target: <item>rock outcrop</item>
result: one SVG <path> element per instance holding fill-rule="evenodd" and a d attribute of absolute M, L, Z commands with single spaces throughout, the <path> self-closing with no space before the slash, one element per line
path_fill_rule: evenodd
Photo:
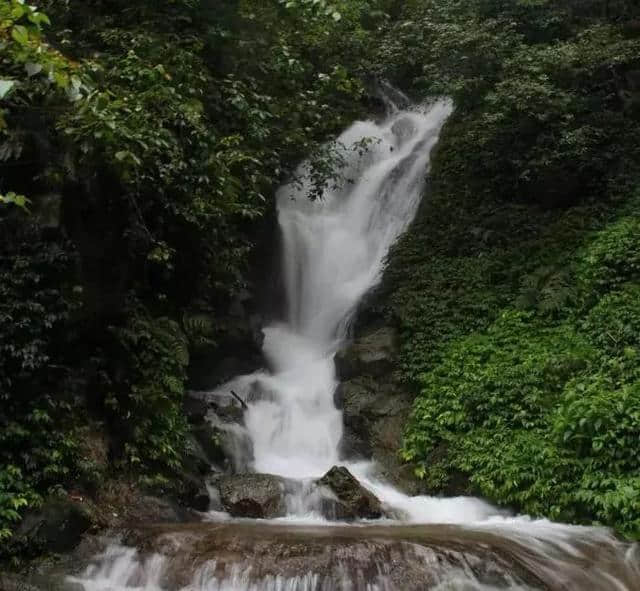
<path fill-rule="evenodd" d="M 185 396 L 183 407 L 186 416 L 192 426 L 191 454 L 199 464 L 203 457 L 207 467 L 204 474 L 214 471 L 220 471 L 228 473 L 242 473 L 247 471 L 253 458 L 253 450 L 252 443 L 244 426 L 244 410 L 238 402 L 232 398 L 230 392 L 227 400 L 213 393 L 190 393 Z"/>
<path fill-rule="evenodd" d="M 395 331 L 391 328 L 379 326 L 370 330 L 362 329 L 355 341 L 336 356 L 336 363 L 338 375 L 342 381 L 335 392 L 334 402 L 343 412 L 344 430 L 340 448 L 341 459 L 375 459 L 384 478 L 412 494 L 424 492 L 413 476 L 411 468 L 401 463 L 398 453 L 402 446 L 404 429 L 412 407 L 413 395 L 395 379 L 394 374 L 397 355 Z"/>
<path fill-rule="evenodd" d="M 372 519 L 377 519 L 383 516 L 382 506 L 378 498 L 362 486 L 356 478 L 344 467 L 335 466 L 316 483 L 330 491 L 335 498 L 327 501 L 325 511 L 328 517 L 339 520 Z"/>
<path fill-rule="evenodd" d="M 358 339 L 350 346 L 337 354 L 335 360 L 338 377 L 342 380 L 347 380 L 359 375 L 365 374 L 375 376 L 388 375 L 393 369 L 393 365 L 396 349 L 396 335 L 394 329 L 384 327 L 364 335 Z"/>
<path fill-rule="evenodd" d="M 282 516 L 286 513 L 285 500 L 285 481 L 281 477 L 265 474 L 243 474 L 241 475 L 223 477 L 219 481 L 220 500 L 224 508 L 231 515 L 237 517 L 260 518 L 273 518 Z"/>

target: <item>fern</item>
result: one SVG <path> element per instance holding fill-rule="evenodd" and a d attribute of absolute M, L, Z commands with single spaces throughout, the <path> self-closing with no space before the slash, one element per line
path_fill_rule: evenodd
<path fill-rule="evenodd" d="M 554 313 L 566 308 L 575 298 L 575 287 L 570 274 L 565 270 L 547 266 L 543 266 L 522 278 L 520 292 L 516 300 L 516 305 L 522 309 L 535 309 L 543 313 Z"/>
<path fill-rule="evenodd" d="M 206 347 L 216 345 L 213 338 L 214 330 L 214 326 L 213 321 L 210 316 L 201 313 L 191 314 L 185 312 L 182 320 L 183 328 L 189 342 L 194 349 L 200 349 Z"/>
<path fill-rule="evenodd" d="M 177 322 L 165 317 L 162 317 L 155 320 L 151 326 L 151 332 L 155 338 L 166 346 L 173 355 L 178 363 L 185 367 L 189 364 L 190 357 L 188 339 Z"/>

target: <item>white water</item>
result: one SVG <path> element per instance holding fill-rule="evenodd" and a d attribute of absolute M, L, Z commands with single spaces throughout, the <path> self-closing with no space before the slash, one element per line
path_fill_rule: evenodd
<path fill-rule="evenodd" d="M 252 405 L 244 418 L 255 447 L 255 470 L 295 478 L 319 477 L 338 462 L 338 447 L 342 433 L 342 417 L 333 402 L 333 394 L 337 384 L 333 359 L 336 350 L 345 339 L 349 323 L 361 298 L 379 279 L 388 249 L 413 220 L 423 192 L 430 154 L 441 128 L 451 111 L 450 102 L 442 101 L 420 111 L 398 111 L 381 123 L 370 121 L 355 123 L 339 137 L 346 163 L 344 175 L 354 181 L 339 188 L 325 190 L 322 199 L 308 200 L 309 181 L 285 186 L 278 193 L 279 222 L 283 238 L 283 264 L 286 293 L 286 322 L 265 328 L 264 354 L 273 371 L 272 375 L 258 377 L 263 389 L 271 393 L 269 399 Z M 369 150 L 362 154 L 351 147 L 370 137 Z M 304 165 L 298 173 L 304 179 Z"/>
<path fill-rule="evenodd" d="M 428 107 L 409 111 L 397 110 L 391 102 L 392 114 L 382 122 L 367 121 L 355 123 L 338 138 L 346 164 L 342 174 L 352 182 L 326 189 L 320 199 L 310 200 L 306 165 L 301 166 L 296 176 L 303 181 L 283 186 L 277 196 L 283 247 L 282 257 L 286 298 L 286 321 L 266 328 L 263 352 L 272 372 L 241 377 L 220 389 L 223 394 L 232 389 L 252 400 L 250 390 L 262 393 L 245 414 L 245 423 L 254 448 L 253 470 L 296 479 L 319 478 L 336 464 L 345 465 L 384 502 L 415 522 L 466 523 L 484 520 L 501 513 L 486 503 L 472 498 L 442 499 L 423 497 L 411 498 L 375 479 L 373 465 L 340 461 L 338 450 L 342 434 L 342 415 L 334 406 L 333 394 L 337 386 L 334 361 L 335 352 L 345 341 L 350 322 L 362 297 L 379 281 L 387 253 L 392 245 L 413 220 L 424 191 L 431 151 L 452 108 L 450 101 L 441 100 Z M 295 518 L 319 519 L 312 502 L 300 499 L 288 505 Z M 353 149 L 367 142 L 367 151 Z"/>
<path fill-rule="evenodd" d="M 164 591 L 169 587 L 179 591 L 399 591 L 390 574 L 393 565 L 383 562 L 368 575 L 348 563 L 335 564 L 332 573 L 305 572 L 298 575 L 258 575 L 260 569 L 249 563 L 239 563 L 229 566 L 220 565 L 216 560 L 209 560 L 195 567 L 193 577 L 185 584 L 173 585 L 169 582 L 172 578 L 170 561 L 161 555 L 153 554 L 145 558 L 140 556 L 136 550 L 113 544 L 89 566 L 81 577 L 70 577 L 69 581 L 81 585 L 85 591 L 114 591 L 122 589 L 133 591 Z M 479 582 L 472 574 L 460 568 L 453 568 L 436 576 L 436 581 L 427 588 L 433 591 L 494 591 L 496 587 Z M 415 560 L 428 564 L 433 562 L 433 556 L 429 550 L 414 545 L 407 554 Z M 534 588 L 512 581 L 507 574 L 500 589 L 512 591 L 535 591 Z"/>

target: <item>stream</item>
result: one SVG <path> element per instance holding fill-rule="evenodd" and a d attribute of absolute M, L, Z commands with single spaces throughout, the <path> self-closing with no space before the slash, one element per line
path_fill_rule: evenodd
<path fill-rule="evenodd" d="M 243 426 L 233 425 L 239 442 L 234 463 L 256 473 L 276 475 L 296 484 L 287 493 L 285 516 L 269 520 L 238 519 L 212 508 L 199 524 L 165 526 L 151 525 L 104 544 L 104 549 L 66 580 L 73 588 L 88 591 L 192 591 L 400 591 L 422 590 L 481 591 L 485 590 L 632 591 L 640 590 L 640 553 L 637 546 L 620 541 L 606 529 L 563 525 L 510 514 L 476 498 L 409 497 L 377 477 L 376 464 L 341 458 L 339 451 L 343 431 L 342 414 L 334 405 L 334 392 L 338 384 L 333 357 L 348 338 L 349 329 L 361 298 L 380 280 L 388 250 L 412 222 L 424 192 L 431 151 L 453 107 L 449 101 L 443 100 L 403 110 L 392 105 L 385 120 L 356 122 L 337 139 L 344 162 L 344 182 L 327 188 L 320 199 L 307 199 L 311 184 L 307 163 L 300 166 L 297 182 L 282 186 L 277 195 L 282 244 L 282 263 L 285 291 L 283 320 L 264 328 L 264 358 L 269 369 L 238 377 L 205 396 L 209 399 L 224 399 L 231 389 L 248 403 Z M 349 525 L 328 519 L 322 509 L 325 498 L 312 483 L 336 465 L 344 466 L 385 506 L 385 518 L 373 521 L 359 520 Z"/>

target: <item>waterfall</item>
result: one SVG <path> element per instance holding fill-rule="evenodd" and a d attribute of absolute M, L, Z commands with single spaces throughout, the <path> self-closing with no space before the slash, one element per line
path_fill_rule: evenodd
<path fill-rule="evenodd" d="M 264 354 L 274 372 L 269 375 L 258 376 L 261 390 L 269 395 L 251 405 L 245 419 L 255 450 L 254 470 L 295 478 L 319 477 L 338 461 L 338 446 L 342 433 L 342 417 L 332 402 L 336 383 L 333 355 L 346 337 L 349 323 L 362 297 L 379 280 L 388 249 L 413 220 L 423 192 L 431 151 L 452 108 L 451 102 L 442 100 L 424 108 L 407 111 L 396 110 L 382 122 L 367 121 L 355 123 L 338 138 L 337 145 L 341 153 L 343 183 L 327 188 L 317 200 L 308 199 L 311 182 L 307 162 L 301 166 L 296 176 L 300 181 L 283 186 L 277 194 L 279 223 L 283 237 L 283 267 L 286 291 L 286 320 L 265 329 Z"/>

